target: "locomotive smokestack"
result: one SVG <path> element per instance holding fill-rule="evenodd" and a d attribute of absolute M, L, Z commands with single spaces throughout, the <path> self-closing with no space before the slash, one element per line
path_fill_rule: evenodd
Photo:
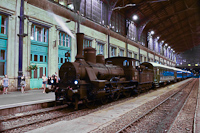
<path fill-rule="evenodd" d="M 83 43 L 84 33 L 76 33 L 77 45 L 77 51 L 76 60 L 83 59 L 84 58 L 82 54 L 83 48 Z"/>

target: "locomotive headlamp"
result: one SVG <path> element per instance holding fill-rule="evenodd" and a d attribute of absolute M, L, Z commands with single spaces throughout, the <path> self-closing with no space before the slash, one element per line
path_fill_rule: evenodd
<path fill-rule="evenodd" d="M 76 81 L 75 79 L 74 84 L 77 85 L 78 83 L 77 79 Z"/>

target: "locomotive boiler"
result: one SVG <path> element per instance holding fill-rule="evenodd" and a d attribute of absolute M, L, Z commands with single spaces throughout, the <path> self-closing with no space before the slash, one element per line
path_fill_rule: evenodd
<path fill-rule="evenodd" d="M 137 71 L 135 64 L 139 64 L 139 61 L 135 59 L 126 57 L 116 57 L 108 58 L 105 60 L 103 55 L 96 55 L 96 51 L 94 48 L 90 47 L 83 49 L 83 43 L 84 33 L 77 33 L 77 54 L 75 62 L 65 62 L 61 67 L 59 71 L 60 79 L 60 83 L 55 91 L 55 95 L 56 101 L 62 100 L 69 102 L 74 103 L 76 110 L 78 107 L 78 101 L 84 101 L 85 105 L 89 107 L 93 105 L 96 100 L 100 100 L 104 105 L 109 99 L 116 100 L 122 95 L 127 97 L 131 95 L 131 93 L 135 92 L 139 92 L 140 87 L 138 87 L 138 83 L 145 79 L 138 76 L 141 73 L 147 74 L 148 72 L 145 66 Z M 153 80 L 149 82 L 144 81 L 143 86 L 143 88 L 150 88 L 152 85 Z M 81 53 L 84 52 L 84 54 Z"/>

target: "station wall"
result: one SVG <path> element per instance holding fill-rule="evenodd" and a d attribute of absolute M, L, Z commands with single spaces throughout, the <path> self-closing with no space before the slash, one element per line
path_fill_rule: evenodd
<path fill-rule="evenodd" d="M 30 4 L 25 1 L 24 8 L 24 14 L 29 17 L 25 20 L 24 31 L 29 36 L 24 37 L 23 44 L 23 72 L 25 75 L 27 84 L 26 89 L 35 89 L 40 88 L 42 84 L 41 82 L 41 75 L 46 72 L 46 76 L 51 75 L 58 71 L 59 65 L 65 62 L 63 57 L 59 57 L 62 51 L 69 51 L 71 55 L 70 58 L 70 62 L 75 60 L 77 46 L 76 45 L 76 39 L 72 37 L 68 40 L 69 46 L 61 45 L 61 40 L 62 38 L 61 33 L 65 33 L 62 26 L 58 22 L 57 17 L 61 21 L 65 22 L 71 19 L 63 17 L 64 16 L 53 15 L 51 10 L 45 10 Z M 95 29 L 85 25 L 85 21 L 92 21 L 81 17 L 82 19 L 80 27 L 80 32 L 85 33 L 85 39 L 89 39 L 91 42 L 91 46 L 97 49 L 99 44 L 102 44 L 103 49 L 105 58 L 109 57 L 108 50 L 110 50 L 110 57 L 112 52 L 110 47 L 108 49 L 108 37 L 110 41 L 110 45 L 116 48 L 115 56 L 127 56 L 126 50 L 128 47 L 128 51 L 131 57 L 138 59 L 140 59 L 140 55 L 142 55 L 142 61 L 148 61 L 147 57 L 154 59 L 154 55 L 156 60 L 160 60 L 159 59 L 166 63 L 166 57 L 161 56 L 156 54 L 156 56 L 145 47 L 135 42 L 131 42 L 130 40 L 122 41 L 127 39 L 126 38 L 104 27 L 96 23 L 95 25 L 103 29 L 95 30 Z M 19 32 L 19 22 L 20 8 L 21 0 L 0 0 L 0 14 L 7 16 L 7 42 L 6 57 L 6 69 L 4 73 L 0 76 L 7 74 L 10 80 L 9 91 L 17 90 L 18 66 L 19 40 L 18 36 Z M 47 42 L 44 44 L 37 40 L 35 46 L 34 41 L 32 37 L 33 31 L 33 25 L 37 26 L 40 28 L 46 29 L 46 31 L 43 35 L 45 36 L 47 33 Z M 47 60 L 44 59 L 46 55 L 42 56 L 38 55 L 37 57 L 38 61 L 34 60 L 34 55 L 33 49 L 37 45 L 43 46 L 40 48 L 46 47 Z M 74 37 L 76 37 L 77 27 L 77 22 L 73 21 L 65 24 L 69 29 L 72 33 Z M 28 67 L 35 64 L 39 66 L 38 72 L 32 71 L 28 71 Z M 71 11 L 66 9 L 66 11 L 70 12 L 73 16 L 77 16 Z M 40 84 L 39 86 L 30 85 L 34 83 Z M 173 65 L 176 63 L 171 60 L 167 63 L 172 62 Z M 34 81 L 38 78 L 40 80 Z M 41 30 L 41 36 L 43 31 Z"/>

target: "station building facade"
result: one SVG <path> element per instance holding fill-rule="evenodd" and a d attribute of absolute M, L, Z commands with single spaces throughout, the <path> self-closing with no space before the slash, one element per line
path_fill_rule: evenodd
<path fill-rule="evenodd" d="M 157 62 L 165 65 L 174 66 L 176 61 L 175 54 L 167 49 L 162 42 L 158 42 L 151 35 L 145 34 L 140 31 L 141 27 L 136 26 L 133 21 L 127 21 L 122 14 L 113 11 L 110 24 L 106 24 L 108 16 L 106 14 L 106 4 L 99 0 L 92 0 L 88 3 L 86 0 L 82 0 L 80 8 L 80 14 L 74 13 L 71 3 L 65 3 L 65 0 L 24 0 L 24 13 L 26 17 L 24 25 L 24 33 L 28 35 L 23 38 L 23 58 L 22 62 L 23 66 L 23 74 L 25 74 L 27 84 L 26 89 L 30 89 L 41 88 L 42 84 L 42 75 L 45 74 L 49 77 L 56 72 L 58 73 L 60 66 L 67 61 L 74 61 L 76 54 L 76 39 L 72 37 L 64 30 L 63 25 L 59 24 L 58 21 L 67 22 L 66 25 L 76 38 L 77 26 L 77 21 L 80 21 L 80 32 L 85 34 L 83 45 L 84 48 L 90 46 L 97 49 L 97 54 L 103 54 L 106 58 L 116 56 L 126 56 L 138 59 L 142 62 L 149 61 Z M 19 63 L 19 27 L 20 25 L 19 20 L 21 0 L 1 0 L 0 5 L 0 78 L 7 74 L 10 80 L 9 91 L 13 91 L 17 90 L 18 67 Z M 29 68 L 34 65 L 38 66 L 36 70 L 30 70 Z M 128 22 L 129 23 L 128 32 L 124 31 Z M 70 58 L 64 56 L 66 52 L 70 53 Z M 146 44 L 148 39 L 148 45 Z"/>

